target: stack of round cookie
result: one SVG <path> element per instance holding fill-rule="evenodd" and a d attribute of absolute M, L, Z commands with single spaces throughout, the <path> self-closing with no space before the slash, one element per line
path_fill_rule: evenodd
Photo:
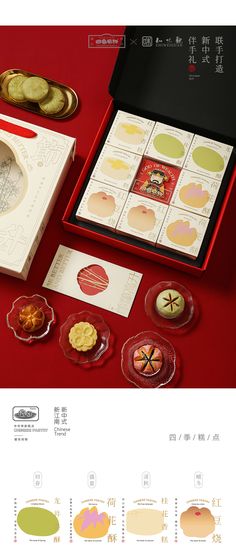
<path fill-rule="evenodd" d="M 64 107 L 65 103 L 65 97 L 62 90 L 59 88 L 54 86 L 50 86 L 46 80 L 40 77 L 34 76 L 28 77 L 22 74 L 18 74 L 9 81 L 8 88 L 8 93 L 11 98 L 12 99 L 17 102 L 25 102 L 30 101 L 38 104 L 43 113 L 47 114 L 47 115 L 59 113 Z"/>

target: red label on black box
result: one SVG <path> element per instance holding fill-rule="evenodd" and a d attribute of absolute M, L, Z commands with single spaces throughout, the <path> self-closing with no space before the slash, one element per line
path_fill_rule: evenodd
<path fill-rule="evenodd" d="M 134 183 L 131 190 L 137 194 L 168 204 L 170 203 L 171 197 L 177 182 L 181 169 L 160 163 L 148 158 L 144 158 L 142 161 Z"/>

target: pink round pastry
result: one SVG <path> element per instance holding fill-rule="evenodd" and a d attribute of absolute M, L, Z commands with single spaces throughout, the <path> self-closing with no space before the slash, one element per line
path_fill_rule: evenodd
<path fill-rule="evenodd" d="M 163 358 L 162 353 L 158 347 L 153 345 L 144 345 L 135 350 L 133 356 L 133 365 L 135 370 L 139 373 L 144 376 L 152 376 L 159 372 L 162 366 Z"/>

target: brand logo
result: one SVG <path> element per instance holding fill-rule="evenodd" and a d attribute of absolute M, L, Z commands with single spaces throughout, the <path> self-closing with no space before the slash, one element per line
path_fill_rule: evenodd
<path fill-rule="evenodd" d="M 100 35 L 89 35 L 88 38 L 88 48 L 125 48 L 126 44 L 125 37 L 124 35 L 108 34 L 102 34 Z"/>

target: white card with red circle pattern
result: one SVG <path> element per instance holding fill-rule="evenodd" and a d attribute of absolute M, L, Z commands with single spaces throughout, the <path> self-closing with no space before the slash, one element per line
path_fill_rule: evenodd
<path fill-rule="evenodd" d="M 128 317 L 143 275 L 134 271 L 97 258 L 59 244 L 58 248 L 43 284 L 43 287 L 47 288 L 110 311 L 125 317 Z"/>

